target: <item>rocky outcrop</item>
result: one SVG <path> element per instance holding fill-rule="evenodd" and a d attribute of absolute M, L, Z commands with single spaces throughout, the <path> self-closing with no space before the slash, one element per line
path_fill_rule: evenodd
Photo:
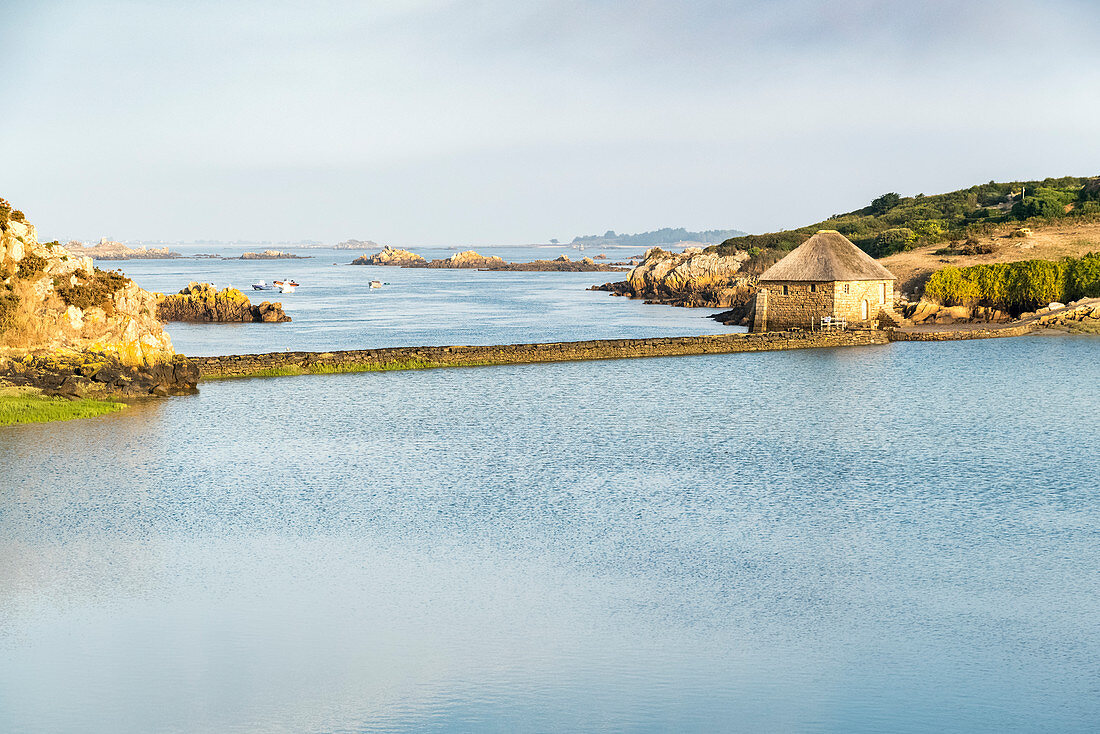
<path fill-rule="evenodd" d="M 90 257 L 73 254 L 56 243 L 39 244 L 34 226 L 3 213 L 12 211 L 7 203 L 0 199 L 0 354 L 7 356 L 46 351 L 92 352 L 117 356 L 125 365 L 153 365 L 173 358 L 175 354 L 169 337 L 156 317 L 156 296 L 142 289 L 121 273 L 96 269 Z"/>
<path fill-rule="evenodd" d="M 504 263 L 485 268 L 486 270 L 505 271 L 571 272 L 624 272 L 628 269 L 595 262 L 593 258 L 585 257 L 578 261 L 573 261 L 566 255 L 562 255 L 553 260 L 536 260 L 525 263 Z"/>
<path fill-rule="evenodd" d="M 277 250 L 265 250 L 259 253 L 253 252 L 246 252 L 241 255 L 239 259 L 246 260 L 270 260 L 293 259 L 308 259 L 309 256 L 302 256 Z"/>
<path fill-rule="evenodd" d="M 626 269 L 595 262 L 592 258 L 586 257 L 579 261 L 572 261 L 568 256 L 563 255 L 553 260 L 537 260 L 526 263 L 510 263 L 497 256 L 483 256 L 474 251 L 461 252 L 444 259 L 434 259 L 429 262 L 419 255 L 405 250 L 386 247 L 381 252 L 369 255 L 365 254 L 352 262 L 353 265 L 374 265 L 447 269 L 472 269 L 498 271 L 586 272 L 609 272 L 622 271 Z"/>
<path fill-rule="evenodd" d="M 47 354 L 28 354 L 21 357 L 0 358 L 0 376 L 7 384 L 40 388 L 45 394 L 88 398 L 160 396 L 195 392 L 200 374 L 198 368 L 182 355 L 175 355 L 171 358 L 151 365 L 124 364 L 117 356 L 85 352 L 59 352 Z"/>
<path fill-rule="evenodd" d="M 1075 302 L 1061 308 L 1054 308 L 1048 307 L 1035 313 L 1034 317 L 1036 324 L 1050 328 L 1063 328 L 1072 331 L 1095 333 L 1100 333 L 1100 299 L 1092 298 Z M 1056 307 L 1061 304 L 1051 304 Z"/>
<path fill-rule="evenodd" d="M 746 251 L 726 256 L 691 247 L 681 253 L 667 252 L 658 248 L 649 248 L 641 264 L 632 269 L 625 281 L 597 286 L 592 289 L 608 291 L 613 294 L 645 299 L 649 301 L 685 306 L 738 307 L 750 302 L 755 291 L 755 276 L 743 272 L 743 266 L 751 257 Z"/>
<path fill-rule="evenodd" d="M 283 311 L 281 303 L 263 302 L 255 306 L 246 295 L 237 289 L 227 288 L 219 291 L 212 284 L 192 282 L 176 295 L 161 295 L 157 305 L 157 317 L 162 321 L 205 322 L 259 322 L 274 323 L 291 321 L 290 317 Z"/>
<path fill-rule="evenodd" d="M 983 306 L 945 306 L 923 298 L 917 302 L 902 301 L 897 304 L 896 311 L 908 321 L 914 324 L 942 324 L 946 325 L 961 323 L 1003 323 L 1012 320 L 1009 313 L 992 308 Z"/>
<path fill-rule="evenodd" d="M 406 267 L 427 266 L 427 261 L 421 256 L 406 250 L 386 246 L 381 252 L 372 254 L 365 254 L 352 261 L 351 265 L 367 265 Z"/>
<path fill-rule="evenodd" d="M 155 315 L 157 299 L 121 273 L 96 269 L 88 256 L 78 256 L 54 242 L 39 244 L 36 229 L 0 198 L 0 382 L 41 388 L 48 392 L 71 395 L 104 396 L 162 395 L 193 390 L 199 375 L 186 359 L 175 354 L 170 339 Z"/>
<path fill-rule="evenodd" d="M 66 246 L 69 250 L 78 256 L 89 256 L 95 260 L 107 260 L 111 261 L 137 259 L 172 259 L 181 257 L 180 253 L 171 251 L 168 247 L 158 248 L 149 248 L 145 247 L 131 248 L 119 242 L 102 238 L 99 244 L 92 246 L 73 240 L 68 242 Z"/>
<path fill-rule="evenodd" d="M 426 266 L 432 268 L 457 269 L 496 269 L 507 265 L 503 258 L 496 256 L 483 256 L 471 250 L 457 253 L 446 259 L 434 259 Z"/>

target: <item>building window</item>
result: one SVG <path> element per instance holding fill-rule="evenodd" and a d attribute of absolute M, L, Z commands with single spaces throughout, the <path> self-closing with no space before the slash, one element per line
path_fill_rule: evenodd
<path fill-rule="evenodd" d="M 844 284 L 843 289 L 844 293 L 848 295 L 850 287 L 849 284 Z"/>
<path fill-rule="evenodd" d="M 783 287 L 783 295 L 788 295 L 788 287 L 789 286 L 785 285 Z"/>
<path fill-rule="evenodd" d="M 811 284 L 810 287 L 810 292 L 816 292 L 816 284 Z"/>
<path fill-rule="evenodd" d="M 883 282 L 882 287 L 882 299 L 883 303 L 888 303 L 887 292 L 887 284 Z"/>

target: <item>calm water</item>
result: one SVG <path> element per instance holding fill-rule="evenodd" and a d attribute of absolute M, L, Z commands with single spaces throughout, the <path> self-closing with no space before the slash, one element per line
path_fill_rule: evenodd
<path fill-rule="evenodd" d="M 215 382 L 195 396 L 149 402 L 101 419 L 0 429 L 0 730 L 18 732 L 698 731 L 793 732 L 1092 732 L 1100 721 L 1100 392 L 1096 388 L 1097 338 L 1030 337 L 980 342 Z M 530 321 L 509 313 L 515 292 L 486 314 L 486 332 L 523 342 Z M 581 293 L 560 301 L 579 320 L 627 301 Z M 643 309 L 622 331 L 663 327 L 663 308 Z M 529 292 L 556 291 L 562 283 L 530 277 Z M 709 323 L 683 310 L 672 318 Z"/>
<path fill-rule="evenodd" d="M 194 355 L 300 350 L 317 351 L 395 346 L 482 344 L 721 333 L 731 330 L 705 317 L 716 310 L 653 306 L 586 290 L 589 286 L 626 278 L 624 273 L 530 273 L 411 269 L 348 265 L 359 252 L 312 249 L 292 249 L 310 259 L 271 261 L 210 260 L 132 261 L 117 263 L 144 288 L 173 294 L 192 281 L 214 282 L 219 288 L 229 285 L 245 290 L 254 302 L 281 301 L 293 321 L 282 325 L 172 324 L 169 329 L 177 352 Z M 553 258 L 565 253 L 575 260 L 590 253 L 563 247 L 478 247 L 479 252 L 519 262 Z M 294 294 L 251 290 L 253 281 L 291 278 L 302 285 Z M 182 253 L 215 250 L 226 256 L 265 247 L 177 247 Z M 454 255 L 454 249 L 412 248 L 428 259 Z M 607 249 L 609 260 L 639 254 L 638 248 Z M 371 279 L 387 283 L 380 289 L 369 289 Z"/>

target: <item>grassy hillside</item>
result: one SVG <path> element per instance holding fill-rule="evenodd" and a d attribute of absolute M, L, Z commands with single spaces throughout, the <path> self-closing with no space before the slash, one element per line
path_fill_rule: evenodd
<path fill-rule="evenodd" d="M 1047 223 L 1071 219 L 1077 221 L 1100 220 L 1100 178 L 1063 177 L 1033 181 L 1000 183 L 992 182 L 948 193 L 928 196 L 901 197 L 895 193 L 887 193 L 875 199 L 866 207 L 797 229 L 765 234 L 733 237 L 710 249 L 726 255 L 738 251 L 790 251 L 819 229 L 836 229 L 872 256 L 881 257 L 927 245 L 960 240 L 987 233 L 999 225 L 1010 222 L 1026 226 L 1031 223 Z"/>

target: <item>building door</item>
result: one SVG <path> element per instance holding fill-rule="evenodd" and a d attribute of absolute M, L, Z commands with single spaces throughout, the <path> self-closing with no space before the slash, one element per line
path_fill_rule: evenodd
<path fill-rule="evenodd" d="M 861 303 L 861 320 L 867 321 L 869 317 L 869 306 L 868 302 L 865 298 Z"/>

